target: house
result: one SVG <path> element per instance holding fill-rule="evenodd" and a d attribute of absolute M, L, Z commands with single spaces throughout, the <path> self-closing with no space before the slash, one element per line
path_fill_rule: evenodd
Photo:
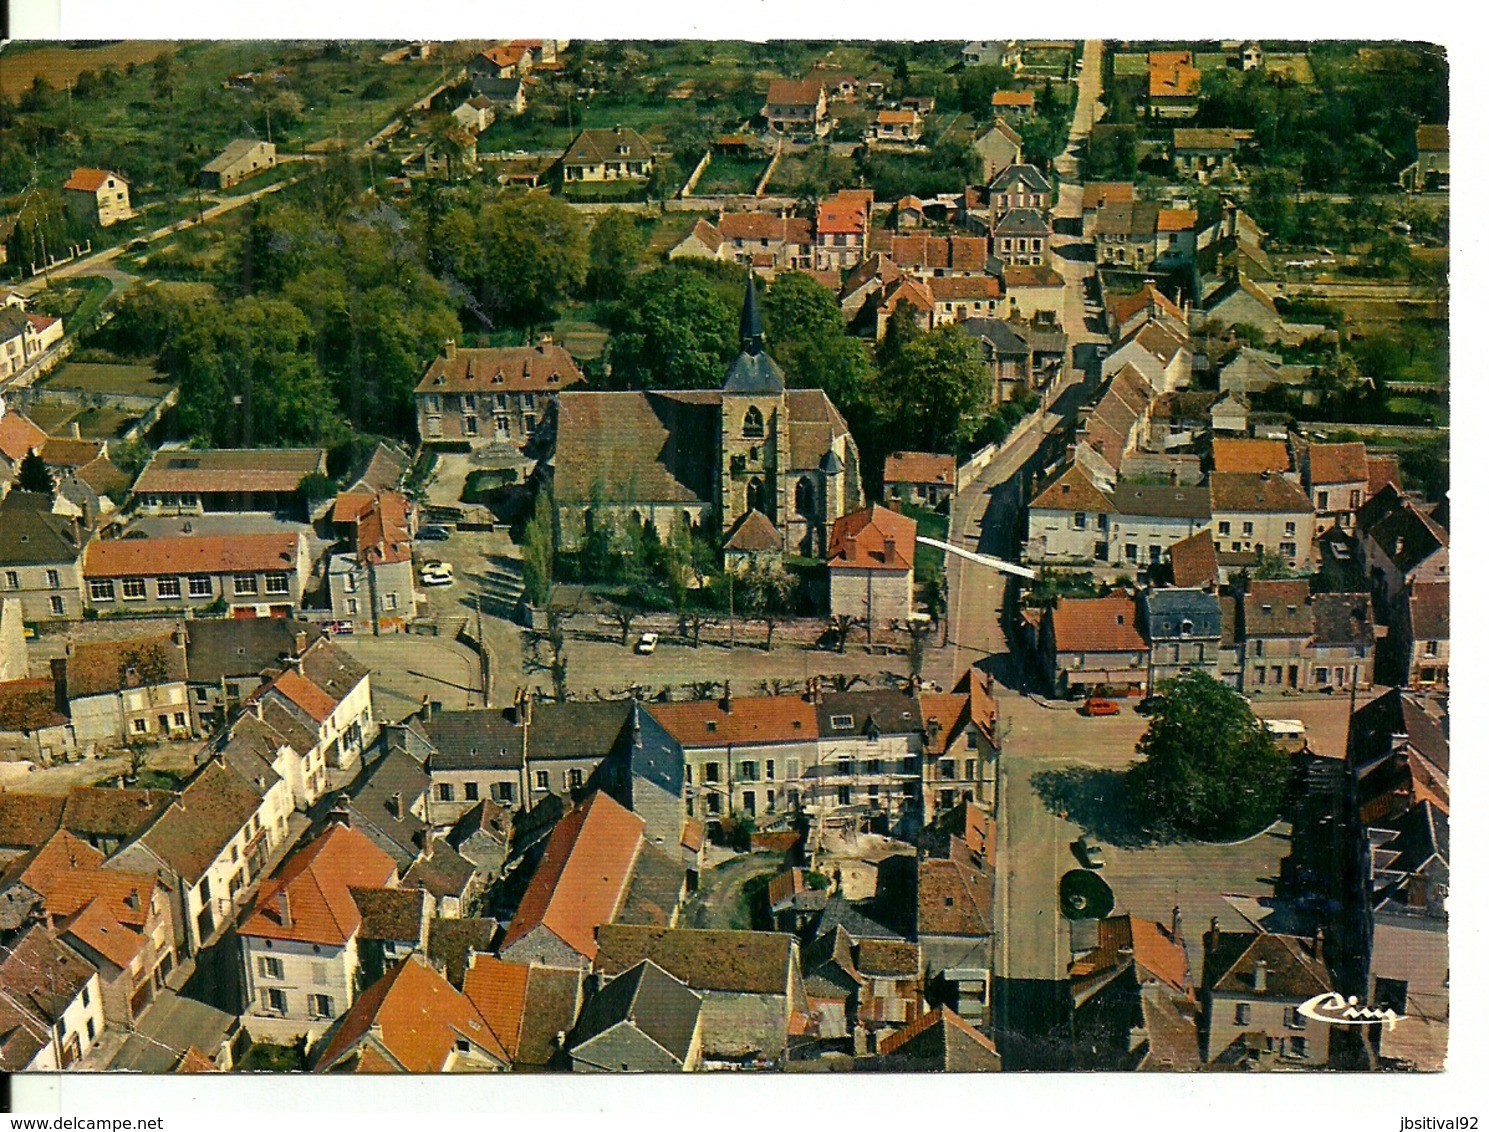
<path fill-rule="evenodd" d="M 1448 188 L 1450 168 L 1449 128 L 1445 125 L 1425 124 L 1418 127 L 1415 136 L 1417 159 L 1402 171 L 1399 180 L 1400 186 L 1410 192 L 1444 191 Z"/>
<path fill-rule="evenodd" d="M 583 384 L 584 377 L 569 352 L 544 340 L 534 347 L 461 348 L 448 339 L 414 390 L 421 439 L 427 443 L 456 442 L 468 446 L 483 440 L 509 441 L 520 447 L 533 437 L 547 418 L 559 391 Z"/>
<path fill-rule="evenodd" d="M 1405 588 L 1414 582 L 1442 581 L 1450 577 L 1449 533 L 1423 505 L 1407 497 L 1393 485 L 1387 485 L 1363 504 L 1357 513 L 1355 535 L 1374 594 L 1379 602 L 1388 607 L 1394 606 Z"/>
<path fill-rule="evenodd" d="M 133 217 L 129 199 L 129 183 L 121 174 L 101 169 L 76 168 L 62 187 L 65 204 L 70 215 L 93 222 L 104 228 Z"/>
<path fill-rule="evenodd" d="M 267 618 L 248 621 L 226 621 L 199 619 L 184 624 L 187 680 L 195 732 L 208 735 L 225 725 L 262 684 L 269 682 L 282 671 L 288 658 L 301 654 L 322 633 L 315 626 L 285 618 Z"/>
<path fill-rule="evenodd" d="M 77 743 L 109 747 L 151 741 L 189 739 L 194 733 L 186 682 L 185 635 L 178 629 L 168 633 L 127 639 L 78 642 L 69 646 L 66 657 L 53 663 L 54 678 L 60 684 L 59 697 L 66 702 Z"/>
<path fill-rule="evenodd" d="M 1202 72 L 1195 66 L 1192 53 L 1187 51 L 1177 52 L 1150 52 L 1148 58 L 1147 103 L 1152 113 L 1161 118 L 1190 118 L 1197 114 Z"/>
<path fill-rule="evenodd" d="M 940 277 L 983 277 L 989 273 L 989 246 L 986 239 L 979 236 L 933 235 L 925 233 L 896 234 L 889 239 L 888 258 L 899 272 L 924 280 Z M 899 277 L 890 273 L 886 279 Z"/>
<path fill-rule="evenodd" d="M 1212 533 L 1207 528 L 1169 546 L 1169 554 L 1173 586 L 1185 589 L 1215 589 L 1221 581 L 1217 555 Z"/>
<path fill-rule="evenodd" d="M 1207 296 L 1229 280 L 1243 274 L 1253 283 L 1264 285 L 1268 291 L 1276 288 L 1280 281 L 1261 245 L 1266 233 L 1232 200 L 1225 198 L 1220 218 L 1196 234 L 1196 266 L 1202 274 L 1201 296 Z"/>
<path fill-rule="evenodd" d="M 644 182 L 651 177 L 654 165 L 654 151 L 652 145 L 634 129 L 618 127 L 608 130 L 582 130 L 560 157 L 564 185 L 617 181 Z"/>
<path fill-rule="evenodd" d="M 511 1058 L 469 998 L 456 989 L 419 954 L 409 954 L 357 998 L 351 1008 L 327 1034 L 314 1065 L 317 1072 L 410 1073 L 489 1072 L 511 1068 Z"/>
<path fill-rule="evenodd" d="M 834 523 L 827 553 L 832 615 L 865 620 L 870 625 L 886 622 L 908 622 L 913 606 L 916 521 L 874 503 L 867 508 L 845 516 Z"/>
<path fill-rule="evenodd" d="M 1087 232 L 1095 246 L 1097 264 L 1143 269 L 1150 268 L 1159 258 L 1158 226 L 1160 213 L 1164 211 L 1156 202 L 1131 199 L 1108 199 L 1094 210 Z M 1086 186 L 1088 195 L 1093 186 Z M 1097 199 L 1103 199 L 1098 192 Z"/>
<path fill-rule="evenodd" d="M 1020 56 L 1020 51 L 1015 41 L 972 41 L 965 44 L 960 53 L 962 63 L 967 67 L 976 66 L 1015 67 Z"/>
<path fill-rule="evenodd" d="M 1182 1069 L 1193 1071 L 1201 1068 L 1197 1020 L 1178 908 L 1174 908 L 1169 924 L 1137 918 L 1127 914 L 1110 916 L 1092 925 L 1096 930 L 1071 941 L 1073 957 L 1068 967 L 1072 1014 L 1071 1028 L 1083 1067 L 1117 1069 Z"/>
<path fill-rule="evenodd" d="M 76 749 L 76 741 L 64 710 L 65 702 L 59 703 L 54 680 L 21 678 L 0 681 L 0 758 L 19 763 L 23 761 L 45 766 L 60 757 L 64 758 Z"/>
<path fill-rule="evenodd" d="M 574 1072 L 670 1072 L 695 1070 L 702 1056 L 701 1034 L 702 996 L 646 958 L 634 967 L 607 982 L 585 1002 L 566 1047 Z"/>
<path fill-rule="evenodd" d="M 425 839 L 419 855 L 398 882 L 403 889 L 426 893 L 434 900 L 435 915 L 448 919 L 461 919 L 474 914 L 483 888 L 479 882 L 479 871 L 476 864 L 465 858 L 443 838 Z"/>
<path fill-rule="evenodd" d="M 574 1029 L 583 999 L 583 979 L 580 971 L 509 963 L 496 959 L 494 955 L 474 953 L 460 988 L 473 1004 L 517 1069 L 537 1069 L 562 1064 L 562 1046 Z"/>
<path fill-rule="evenodd" d="M 865 131 L 865 143 L 871 146 L 885 143 L 909 145 L 920 141 L 924 127 L 924 121 L 920 113 L 913 109 L 881 109 L 875 115 Z"/>
<path fill-rule="evenodd" d="M 429 773 L 428 814 L 435 825 L 453 825 L 474 802 L 486 799 L 523 811 L 535 809 L 550 797 L 575 803 L 613 774 L 619 778 L 631 713 L 624 702 L 536 703 L 521 695 L 512 708 L 440 711 L 418 726 L 430 749 L 421 759 Z"/>
<path fill-rule="evenodd" d="M 1040 212 L 1032 208 L 1013 208 L 999 216 L 993 229 L 992 240 L 993 251 L 1005 265 L 1030 266 L 1046 266 L 1049 262 L 1050 227 Z"/>
<path fill-rule="evenodd" d="M 991 316 L 998 312 L 1002 289 L 996 278 L 987 276 L 968 276 L 964 277 L 938 277 L 929 279 L 924 286 L 931 296 L 931 326 L 935 326 Z"/>
<path fill-rule="evenodd" d="M 88 1055 L 102 1038 L 105 1023 L 98 971 L 74 949 L 53 934 L 45 924 L 33 924 L 0 952 L 0 1069 L 8 1073 L 33 1072 L 55 1072 L 69 1068 Z"/>
<path fill-rule="evenodd" d="M 1290 455 L 1286 442 L 1280 440 L 1222 437 L 1217 436 L 1212 442 L 1212 460 L 1214 472 L 1225 473 L 1287 475 L 1291 469 Z"/>
<path fill-rule="evenodd" d="M 1057 381 L 1063 369 L 1068 340 L 1062 330 L 1042 321 L 1028 322 L 1013 318 L 997 319 L 972 317 L 965 321 L 963 328 L 979 340 L 984 358 L 992 373 L 992 400 L 996 405 L 1011 400 L 1021 392 L 1036 392 L 1047 388 Z"/>
<path fill-rule="evenodd" d="M 765 103 L 760 112 L 770 130 L 783 133 L 807 132 L 819 137 L 826 135 L 831 128 L 831 120 L 828 114 L 827 91 L 821 80 L 809 78 L 804 80 L 772 79 L 768 86 Z"/>
<path fill-rule="evenodd" d="M 596 961 L 596 928 L 612 922 L 623 901 L 643 840 L 644 822 L 603 793 L 597 793 L 558 822 L 503 939 L 500 953 L 504 961 L 587 969 Z"/>
<path fill-rule="evenodd" d="M 352 888 L 390 888 L 396 879 L 395 862 L 359 832 L 335 822 L 305 847 L 291 856 L 261 887 L 254 907 L 238 926 L 249 1026 L 263 1040 L 271 1035 L 281 1041 L 295 1033 L 318 1037 L 330 1023 L 350 1009 L 358 987 L 358 934 L 362 916 Z"/>
<path fill-rule="evenodd" d="M 1155 255 L 1154 263 L 1161 269 L 1170 269 L 1193 263 L 1196 254 L 1198 213 L 1192 209 L 1178 209 L 1167 208 L 1159 210 L 1156 218 L 1154 239 Z"/>
<path fill-rule="evenodd" d="M 512 43 L 494 46 L 479 53 L 467 64 L 465 69 L 471 88 L 479 94 L 489 94 L 493 84 L 500 81 L 520 78 L 531 70 L 535 62 L 532 49 L 525 44 Z"/>
<path fill-rule="evenodd" d="M 1447 1050 L 1449 966 L 1448 953 L 1449 836 L 1447 811 L 1423 799 L 1397 818 L 1365 830 L 1367 864 L 1365 893 L 1368 939 L 1368 995 L 1362 999 L 1376 1008 L 1394 1010 L 1399 1022 L 1369 1030 L 1369 1040 L 1384 1067 L 1435 1072 L 1443 1067 Z"/>
<path fill-rule="evenodd" d="M 351 887 L 349 891 L 361 920 L 357 932 L 357 968 L 361 985 L 370 985 L 408 954 L 415 952 L 428 956 L 431 925 L 435 918 L 435 900 L 428 892 L 378 887 Z"/>
<path fill-rule="evenodd" d="M 1014 91 L 1008 90 L 993 91 L 991 102 L 992 111 L 995 116 L 1002 116 L 1015 121 L 1023 119 L 1034 113 L 1035 97 L 1033 90 Z"/>
<path fill-rule="evenodd" d="M 334 502 L 331 518 L 333 527 L 350 535 L 352 550 L 330 555 L 327 572 L 333 619 L 350 623 L 354 632 L 381 634 L 405 631 L 409 620 L 417 613 L 412 559 L 411 504 L 405 496 L 391 491 L 369 496 L 359 493 L 341 493 Z"/>
<path fill-rule="evenodd" d="M 917 865 L 916 938 L 919 944 L 926 1001 L 954 1011 L 977 1026 L 991 1022 L 994 927 L 993 897 L 994 877 L 990 856 L 971 852 L 962 838 L 952 837 L 949 859 L 923 858 Z"/>
<path fill-rule="evenodd" d="M 1110 495 L 1095 484 L 1090 474 L 1076 462 L 1035 496 L 1028 508 L 1028 533 L 1023 555 L 1028 562 L 1045 563 L 1091 564 L 1110 559 L 1109 524 L 1114 505 Z"/>
<path fill-rule="evenodd" d="M 1161 361 L 1151 356 L 1142 344 L 1135 344 L 1124 355 L 1101 396 L 1080 423 L 1077 433 L 1077 461 L 1084 460 L 1088 469 L 1104 486 L 1115 482 L 1126 459 L 1148 443 L 1153 407 L 1157 391 L 1151 381 L 1165 381 L 1166 377 Z M 1130 362 L 1142 362 L 1146 367 L 1147 373 Z"/>
<path fill-rule="evenodd" d="M 24 620 L 31 623 L 81 620 L 84 603 L 79 559 L 83 544 L 78 521 L 54 513 L 52 501 L 44 494 L 13 490 L 0 499 L 0 597 L 19 600 Z"/>
<path fill-rule="evenodd" d="M 813 255 L 813 233 L 811 220 L 761 212 L 721 213 L 716 222 L 699 219 L 686 237 L 669 251 L 668 260 L 686 257 L 715 259 L 755 268 L 767 282 L 781 271 L 811 271 Z"/>
<path fill-rule="evenodd" d="M 256 780 L 246 779 L 223 758 L 215 755 L 199 767 L 183 785 L 174 801 L 106 863 L 105 867 L 158 874 L 171 889 L 172 921 L 188 954 L 195 955 L 215 937 L 219 928 L 230 925 L 267 865 L 270 852 L 289 835 L 289 816 L 295 807 L 288 786 L 267 766 Z"/>
<path fill-rule="evenodd" d="M 1129 182 L 1092 182 L 1085 183 L 1082 192 L 1082 238 L 1089 238 L 1094 234 L 1097 216 L 1109 206 L 1120 205 L 1131 205 L 1135 200 L 1135 186 Z"/>
<path fill-rule="evenodd" d="M 1023 164 L 1012 164 L 1000 171 L 990 182 L 988 187 L 990 208 L 996 221 L 1013 209 L 1031 209 L 1038 212 L 1046 212 L 1052 204 L 1052 188 L 1047 178 L 1034 166 Z"/>
<path fill-rule="evenodd" d="M 1220 600 L 1215 594 L 1201 590 L 1166 588 L 1146 590 L 1140 598 L 1144 630 L 1150 647 L 1150 686 L 1192 671 L 1203 672 L 1218 680 L 1222 634 Z"/>
<path fill-rule="evenodd" d="M 613 924 L 598 928 L 595 969 L 607 982 L 647 959 L 703 997 L 699 1023 L 703 1068 L 778 1068 L 784 1062 L 792 1015 L 805 1012 L 806 1000 L 798 945 L 794 936 L 778 933 L 645 927 Z"/>
<path fill-rule="evenodd" d="M 1223 565 L 1245 565 L 1271 553 L 1280 557 L 1288 571 L 1312 570 L 1314 533 L 1313 501 L 1289 478 L 1267 472 L 1254 474 L 1214 472 L 1209 478 L 1210 502 L 1217 552 Z"/>
<path fill-rule="evenodd" d="M 294 533 L 95 540 L 84 550 L 82 572 L 85 589 L 84 608 L 98 611 L 125 608 L 158 612 L 179 612 L 225 606 L 236 616 L 290 616 L 300 599 L 311 571 L 305 535 Z"/>
<path fill-rule="evenodd" d="M 1055 605 L 1046 609 L 1039 628 L 1039 650 L 1045 677 L 1054 694 L 1066 696 L 1098 694 L 1103 690 L 1144 691 L 1148 682 L 1149 648 L 1138 627 L 1136 601 L 1128 594 L 1119 590 L 1103 598 L 1087 599 L 1060 598 Z"/>
<path fill-rule="evenodd" d="M 1223 178 L 1234 176 L 1236 172 L 1235 160 L 1243 142 L 1251 141 L 1252 131 L 1215 128 L 1176 128 L 1173 132 L 1172 155 L 1175 171 L 1182 176 L 1194 176 L 1203 184 L 1218 177 Z"/>
<path fill-rule="evenodd" d="M 1065 319 L 1065 280 L 1056 269 L 1047 265 L 1010 265 L 1003 268 L 1002 278 L 1011 317 L 1038 320 L 1049 317 L 1057 327 Z"/>
<path fill-rule="evenodd" d="M 13 377 L 26 369 L 64 336 L 64 326 L 60 318 L 27 312 L 18 305 L 6 304 L 0 307 L 0 380 Z M 8 456 L 9 462 L 16 463 L 26 454 L 22 449 L 17 456 Z"/>
<path fill-rule="evenodd" d="M 276 161 L 276 147 L 272 142 L 249 139 L 237 139 L 232 142 L 216 157 L 203 168 L 198 175 L 198 186 L 204 189 L 220 191 L 228 189 L 266 169 L 274 168 Z"/>
<path fill-rule="evenodd" d="M 902 1029 L 886 1036 L 878 1045 L 877 1067 L 889 1071 L 968 1073 L 1002 1071 L 1002 1060 L 994 1043 L 951 1009 L 938 1006 Z"/>
<path fill-rule="evenodd" d="M 1355 512 L 1368 497 L 1369 475 L 1367 456 L 1364 442 L 1313 443 L 1304 447 L 1301 463 L 1304 484 L 1314 500 L 1316 515 L 1316 534 L 1321 535 L 1335 524 L 1347 533 L 1354 528 Z"/>
<path fill-rule="evenodd" d="M 284 708 L 309 730 L 313 747 L 299 752 L 308 763 L 321 762 L 341 770 L 350 767 L 374 736 L 370 687 L 370 670 L 324 637 L 293 657 L 285 670 L 253 694 L 252 700 Z"/>
<path fill-rule="evenodd" d="M 1287 334 L 1284 322 L 1272 298 L 1244 273 L 1236 273 L 1205 295 L 1204 304 L 1204 319 L 1222 329 L 1237 326 L 1250 327 L 1268 341 L 1282 340 Z"/>
<path fill-rule="evenodd" d="M 1222 933 L 1214 922 L 1205 935 L 1202 987 L 1201 1041 L 1207 1064 L 1254 1065 L 1275 1069 L 1317 1067 L 1328 1062 L 1329 1025 L 1301 1013 L 1299 1008 L 1316 996 L 1333 991 L 1333 982 L 1323 960 L 1321 934 L 1311 939 L 1254 931 Z"/>
<path fill-rule="evenodd" d="M 840 190 L 819 203 L 815 229 L 816 237 L 813 266 L 816 271 L 840 271 L 852 269 L 866 255 L 873 207 L 873 190 Z"/>
<path fill-rule="evenodd" d="M 831 524 L 861 504 L 862 492 L 858 450 L 841 415 L 821 389 L 787 389 L 784 375 L 765 349 L 763 326 L 752 276 L 741 321 L 741 351 L 717 390 L 561 392 L 552 465 L 558 546 L 565 551 L 577 548 L 596 523 L 651 522 L 664 542 L 677 522 L 725 533 L 751 510 L 761 512 L 781 533 L 783 551 L 822 556 Z"/>
<path fill-rule="evenodd" d="M 995 117 L 992 125 L 972 142 L 972 147 L 982 160 L 982 178 L 985 184 L 990 182 L 1005 169 L 1022 162 L 1022 138 L 1003 117 Z"/>
<path fill-rule="evenodd" d="M 937 510 L 949 502 L 956 490 L 956 464 L 954 456 L 920 452 L 895 452 L 886 457 L 883 478 L 885 495 Z"/>
<path fill-rule="evenodd" d="M 1398 603 L 1405 616 L 1397 618 L 1399 623 L 1397 652 L 1404 662 L 1404 683 L 1413 690 L 1443 688 L 1448 685 L 1450 608 L 1449 581 L 1444 579 L 1439 581 L 1415 580 L 1407 584 Z"/>
<path fill-rule="evenodd" d="M 97 970 L 104 1020 L 119 1027 L 130 1028 L 163 987 L 176 962 L 169 893 L 164 884 L 153 874 L 101 868 L 105 854 L 66 831 L 60 829 L 46 843 L 10 864 L 0 876 L 0 892 L 19 884 L 38 895 L 58 938 Z"/>
<path fill-rule="evenodd" d="M 43 845 L 58 831 L 64 831 L 108 856 L 137 835 L 174 802 L 174 795 L 160 790 L 89 787 L 75 787 L 65 795 L 44 795 L 10 791 L 0 792 L 0 854 L 7 860 Z"/>
<path fill-rule="evenodd" d="M 1117 483 L 1108 491 L 1112 501 L 1112 512 L 1106 530 L 1110 561 L 1137 570 L 1149 570 L 1166 560 L 1174 545 L 1209 527 L 1211 519 L 1210 500 L 1204 488 L 1179 484 L 1155 485 L 1126 481 Z"/>
<path fill-rule="evenodd" d="M 1450 808 L 1450 755 L 1447 704 L 1440 696 L 1394 688 L 1357 709 L 1351 716 L 1348 738 L 1347 765 L 1353 779 L 1351 798 L 1361 827 L 1382 827 L 1406 815 L 1412 808 L 1426 801 L 1445 814 Z"/>
<path fill-rule="evenodd" d="M 48 439 L 46 433 L 25 415 L 14 410 L 0 397 L 0 485 L 11 483 L 18 477 L 20 463 L 32 452 L 39 452 Z M 8 377 L 25 362 L 20 356 L 20 345 L 17 337 L 6 340 L 6 348 L 0 351 L 0 377 Z M 18 336 L 21 328 L 13 323 L 10 313 L 20 308 L 6 304 L 0 306 L 0 325 L 13 325 Z M 13 365 L 9 342 L 17 342 L 14 349 L 15 365 Z"/>
<path fill-rule="evenodd" d="M 135 509 L 150 515 L 192 515 L 214 513 L 269 513 L 303 521 L 308 517 L 307 500 L 301 487 L 308 477 L 323 477 L 326 472 L 326 452 L 322 449 L 190 449 L 166 448 L 155 453 L 132 487 L 129 501 Z"/>

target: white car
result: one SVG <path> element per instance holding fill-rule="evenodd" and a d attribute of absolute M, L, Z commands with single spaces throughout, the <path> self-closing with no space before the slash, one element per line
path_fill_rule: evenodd
<path fill-rule="evenodd" d="M 657 633 L 648 631 L 641 634 L 636 642 L 636 652 L 641 655 L 650 655 L 654 653 L 659 642 L 659 637 Z"/>
<path fill-rule="evenodd" d="M 453 573 L 451 567 L 445 563 L 436 561 L 426 562 L 420 569 L 420 583 L 427 588 L 449 586 L 453 584 Z"/>

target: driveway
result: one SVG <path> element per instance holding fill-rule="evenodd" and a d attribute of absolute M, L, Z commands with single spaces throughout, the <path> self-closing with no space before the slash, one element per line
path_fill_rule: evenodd
<path fill-rule="evenodd" d="M 774 875 L 782 869 L 785 857 L 776 853 L 752 853 L 733 858 L 703 873 L 698 893 L 682 913 L 686 926 L 691 928 L 748 930 L 754 927 L 749 909 L 745 904 L 743 888 L 754 877 Z"/>

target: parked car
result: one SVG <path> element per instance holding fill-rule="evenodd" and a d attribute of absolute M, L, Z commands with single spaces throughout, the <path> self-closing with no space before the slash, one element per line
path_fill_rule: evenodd
<path fill-rule="evenodd" d="M 1093 697 L 1087 699 L 1080 709 L 1081 713 L 1089 717 L 1106 716 L 1111 716 L 1119 714 L 1119 706 L 1112 701 Z"/>
<path fill-rule="evenodd" d="M 437 561 L 428 561 L 423 564 L 420 571 L 420 581 L 426 588 L 449 586 L 453 584 L 453 571 L 449 564 Z"/>
<path fill-rule="evenodd" d="M 641 634 L 638 638 L 635 648 L 636 653 L 642 655 L 650 655 L 655 652 L 660 639 L 657 633 L 648 631 Z"/>
<path fill-rule="evenodd" d="M 1076 852 L 1083 863 L 1088 869 L 1097 870 L 1103 868 L 1105 863 L 1104 856 L 1101 847 L 1083 835 L 1076 841 Z"/>
<path fill-rule="evenodd" d="M 450 528 L 437 524 L 428 524 L 419 528 L 415 536 L 417 540 L 428 541 L 448 541 L 451 536 Z"/>

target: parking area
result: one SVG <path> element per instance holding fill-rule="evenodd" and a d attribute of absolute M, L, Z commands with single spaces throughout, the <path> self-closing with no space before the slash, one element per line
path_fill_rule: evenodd
<path fill-rule="evenodd" d="M 481 707 L 480 668 L 477 653 L 452 639 L 426 636 L 352 637 L 338 637 L 336 643 L 370 670 L 374 717 L 380 720 L 401 719 L 420 708 L 424 695 L 447 711 Z"/>

